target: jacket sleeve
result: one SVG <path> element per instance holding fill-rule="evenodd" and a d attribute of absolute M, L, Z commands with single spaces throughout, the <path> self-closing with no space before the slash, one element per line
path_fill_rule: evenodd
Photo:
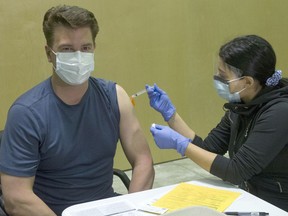
<path fill-rule="evenodd" d="M 288 117 L 287 113 L 288 105 L 287 103 L 278 103 L 268 107 L 259 114 L 255 121 L 254 127 L 251 129 L 247 139 L 232 159 L 226 158 L 218 155 L 215 159 L 210 170 L 211 174 L 215 175 L 234 184 L 239 184 L 244 181 L 250 179 L 254 176 L 262 172 L 279 154 L 288 144 Z"/>
<path fill-rule="evenodd" d="M 194 138 L 193 143 L 194 144 L 204 149 L 209 151 L 220 155 L 224 155 L 227 151 L 230 138 L 230 126 L 231 122 L 230 117 L 230 113 L 228 110 L 222 118 L 219 124 L 213 129 L 210 132 L 203 142 L 202 137 L 197 136 Z"/>

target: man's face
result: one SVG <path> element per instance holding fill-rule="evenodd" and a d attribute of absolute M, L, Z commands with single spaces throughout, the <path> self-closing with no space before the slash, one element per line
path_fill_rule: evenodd
<path fill-rule="evenodd" d="M 55 28 L 54 33 L 54 39 L 52 47 L 49 47 L 55 52 L 73 52 L 77 51 L 86 52 L 94 52 L 95 47 L 94 44 L 92 37 L 91 31 L 89 27 L 85 27 L 76 29 L 67 28 L 67 27 L 60 26 Z M 54 66 L 55 64 L 55 55 L 46 48 L 46 52 L 48 51 L 47 55 L 48 57 L 48 61 L 53 63 Z"/>

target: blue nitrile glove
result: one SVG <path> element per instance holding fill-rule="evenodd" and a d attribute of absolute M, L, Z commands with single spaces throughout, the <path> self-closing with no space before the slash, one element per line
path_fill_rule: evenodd
<path fill-rule="evenodd" d="M 153 124 L 150 129 L 151 134 L 152 133 L 155 142 L 160 149 L 176 149 L 178 153 L 180 153 L 183 157 L 184 155 L 189 143 L 192 142 L 191 139 L 185 137 L 180 134 L 169 127 L 155 124 Z"/>
<path fill-rule="evenodd" d="M 161 113 L 165 121 L 169 121 L 176 111 L 176 109 L 172 103 L 166 92 L 161 89 L 155 84 L 154 85 L 154 86 L 145 85 L 146 89 L 150 102 L 150 106 L 156 110 Z"/>

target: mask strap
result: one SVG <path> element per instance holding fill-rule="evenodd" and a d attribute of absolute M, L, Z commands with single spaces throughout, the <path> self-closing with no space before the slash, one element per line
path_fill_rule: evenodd
<path fill-rule="evenodd" d="M 228 84 L 229 84 L 234 81 L 240 80 L 244 78 L 244 76 L 238 78 L 236 78 L 229 81 L 228 80 Z M 237 92 L 233 93 L 234 94 L 239 94 L 247 88 L 246 86 L 245 88 L 244 88 L 241 90 Z"/>
<path fill-rule="evenodd" d="M 244 78 L 244 76 L 237 78 L 227 81 L 228 85 L 229 84 L 232 82 L 240 80 Z"/>
<path fill-rule="evenodd" d="M 240 91 L 236 92 L 237 94 L 240 94 L 241 92 L 244 91 L 247 87 L 244 88 L 241 90 Z M 235 93 L 234 93 L 235 94 Z"/>
<path fill-rule="evenodd" d="M 48 47 L 52 52 L 56 57 L 57 55 L 57 54 L 53 49 L 48 46 Z"/>
<path fill-rule="evenodd" d="M 48 46 L 47 46 L 52 52 L 56 57 L 57 55 L 57 54 L 56 51 L 55 53 L 53 49 Z M 53 68 L 53 70 L 56 71 L 56 68 L 52 62 Z"/>

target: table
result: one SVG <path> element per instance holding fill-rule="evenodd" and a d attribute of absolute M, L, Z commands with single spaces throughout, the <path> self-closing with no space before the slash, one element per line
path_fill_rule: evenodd
<path fill-rule="evenodd" d="M 260 211 L 269 213 L 269 216 L 288 216 L 288 212 L 285 211 L 255 196 L 241 189 L 240 189 L 229 183 L 223 182 L 222 180 L 212 179 L 203 179 L 200 181 L 191 181 L 186 183 L 192 183 L 197 185 L 210 187 L 213 188 L 225 189 L 231 191 L 239 192 L 242 194 L 240 198 L 236 199 L 225 211 L 254 212 L 258 212 Z M 108 204 L 115 203 L 119 201 L 126 201 L 130 203 L 137 208 L 146 203 L 147 204 L 158 198 L 159 198 L 177 186 L 177 184 L 171 185 L 153 189 L 135 193 L 94 201 L 89 202 L 75 205 L 69 207 L 63 211 L 62 216 L 75 216 L 80 215 L 87 216 L 90 214 L 77 214 L 80 210 L 91 209 L 91 207 L 103 206 L 104 205 L 108 206 Z M 146 213 L 141 215 L 156 215 L 152 214 Z"/>

